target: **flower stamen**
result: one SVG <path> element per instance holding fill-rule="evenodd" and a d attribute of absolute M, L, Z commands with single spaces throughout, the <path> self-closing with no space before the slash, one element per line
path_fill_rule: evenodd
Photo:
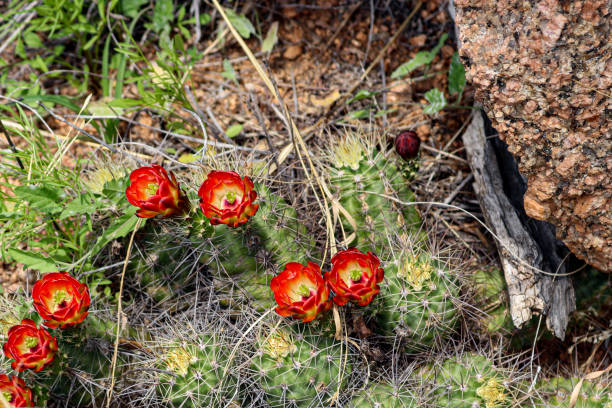
<path fill-rule="evenodd" d="M 354 269 L 349 272 L 350 279 L 354 282 L 358 282 L 361 280 L 362 274 L 361 270 L 355 269 Z"/>
<path fill-rule="evenodd" d="M 157 183 L 149 183 L 146 188 L 145 191 L 145 192 L 149 198 L 150 197 L 154 196 L 157 192 L 159 188 L 159 184 Z"/>

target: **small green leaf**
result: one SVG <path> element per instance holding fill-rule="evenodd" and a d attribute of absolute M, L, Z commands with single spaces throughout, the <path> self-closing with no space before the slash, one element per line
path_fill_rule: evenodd
<path fill-rule="evenodd" d="M 458 94 L 463 92 L 466 83 L 465 70 L 460 60 L 459 56 L 457 52 L 455 52 L 452 57 L 449 72 L 449 82 L 448 86 L 450 95 Z"/>
<path fill-rule="evenodd" d="M 142 101 L 137 99 L 123 98 L 117 98 L 108 102 L 108 106 L 116 108 L 128 108 L 140 105 L 142 104 Z"/>
<path fill-rule="evenodd" d="M 272 23 L 264 40 L 262 43 L 262 52 L 271 52 L 274 46 L 278 40 L 278 29 L 279 23 L 276 21 Z"/>
<path fill-rule="evenodd" d="M 174 18 L 174 6 L 172 0 L 158 0 L 154 2 L 153 30 L 158 33 L 165 29 Z"/>
<path fill-rule="evenodd" d="M 43 43 L 39 36 L 36 33 L 32 32 L 28 32 L 23 35 L 26 46 L 30 48 L 41 48 L 43 47 Z"/>
<path fill-rule="evenodd" d="M 237 136 L 241 133 L 243 129 L 243 125 L 239 124 L 235 124 L 231 126 L 226 130 L 226 134 L 229 138 L 233 138 Z"/>
<path fill-rule="evenodd" d="M 369 115 L 370 111 L 368 109 L 364 109 L 362 110 L 354 111 L 350 112 L 346 115 L 345 120 L 352 120 L 365 118 L 370 116 Z"/>
<path fill-rule="evenodd" d="M 64 198 L 64 192 L 59 188 L 48 186 L 18 186 L 13 190 L 18 198 L 29 203 L 31 207 L 47 214 L 54 214 L 60 212 L 62 208 L 61 203 Z"/>
<path fill-rule="evenodd" d="M 104 230 L 104 232 L 98 238 L 91 251 L 92 256 L 94 256 L 100 251 L 109 243 L 114 240 L 124 237 L 133 231 L 139 219 L 134 213 L 135 211 L 135 206 L 133 209 L 122 216 L 114 219 L 110 226 Z M 144 221 L 141 225 L 144 225 Z"/>
<path fill-rule="evenodd" d="M 8 254 L 16 261 L 25 265 L 26 267 L 37 270 L 43 273 L 50 272 L 57 272 L 58 270 L 57 266 L 53 259 L 44 256 L 40 254 L 28 251 L 24 251 L 19 249 L 11 248 L 8 250 Z"/>
<path fill-rule="evenodd" d="M 148 0 L 120 0 L 120 7 L 122 11 L 122 14 L 128 17 L 133 18 L 137 15 L 141 8 L 144 4 L 148 3 Z"/>
<path fill-rule="evenodd" d="M 197 161 L 200 157 L 196 155 L 189 153 L 184 153 L 186 154 L 182 154 L 178 159 L 178 161 L 182 163 L 187 164 Z"/>
<path fill-rule="evenodd" d="M 206 13 L 202 13 L 204 14 L 200 14 L 200 24 L 202 25 L 206 25 L 210 23 L 211 19 L 211 18 L 210 14 Z"/>
<path fill-rule="evenodd" d="M 349 104 L 355 101 L 370 98 L 376 95 L 377 93 L 378 92 L 371 91 L 364 89 L 362 89 L 357 92 L 357 94 L 346 102 L 346 104 Z"/>
<path fill-rule="evenodd" d="M 83 214 L 92 214 L 96 211 L 96 206 L 86 199 L 86 196 L 80 195 L 67 204 L 64 209 L 60 215 L 59 219 L 62 220 L 68 217 Z"/>
<path fill-rule="evenodd" d="M 441 37 L 438 43 L 432 50 L 428 51 L 421 51 L 416 54 L 411 60 L 401 65 L 391 74 L 391 78 L 395 79 L 400 78 L 410 73 L 416 69 L 426 64 L 430 64 L 438 53 L 441 48 L 448 37 L 448 34 L 444 33 Z"/>
<path fill-rule="evenodd" d="M 383 116 L 383 115 L 392 113 L 398 110 L 396 109 L 398 108 L 389 108 L 391 109 L 382 110 L 378 111 L 374 116 L 376 118 Z"/>
<path fill-rule="evenodd" d="M 223 64 L 224 70 L 225 71 L 221 73 L 222 76 L 235 82 L 236 83 L 238 83 L 236 73 L 228 59 L 224 59 Z"/>
<path fill-rule="evenodd" d="M 225 9 L 226 14 L 232 25 L 241 36 L 246 39 L 250 38 L 250 35 L 256 33 L 255 29 L 251 22 L 243 15 L 236 14 L 233 10 L 229 9 Z"/>
<path fill-rule="evenodd" d="M 446 100 L 444 95 L 441 91 L 436 88 L 433 88 L 426 93 L 425 97 L 429 104 L 423 109 L 424 113 L 432 115 L 438 112 L 443 109 L 446 105 Z"/>

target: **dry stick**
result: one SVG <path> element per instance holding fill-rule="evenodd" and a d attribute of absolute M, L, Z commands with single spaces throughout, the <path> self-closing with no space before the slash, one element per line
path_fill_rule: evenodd
<path fill-rule="evenodd" d="M 122 305 L 122 295 L 124 284 L 125 273 L 127 268 L 135 234 L 144 219 L 139 218 L 130 237 L 126 255 L 121 275 L 118 300 L 117 313 L 117 322 L 116 335 L 111 365 L 111 383 L 107 393 L 107 401 L 106 408 L 110 407 L 113 390 L 115 383 L 115 375 L 118 350 L 120 338 Z"/>
<path fill-rule="evenodd" d="M 22 170 L 26 170 L 21 160 L 17 154 L 18 154 L 18 152 L 15 145 L 10 137 L 9 133 L 5 127 L 1 119 L 0 122 L 0 131 L 4 133 L 8 143 L 11 149 L 15 155 L 15 157 L 19 166 Z"/>

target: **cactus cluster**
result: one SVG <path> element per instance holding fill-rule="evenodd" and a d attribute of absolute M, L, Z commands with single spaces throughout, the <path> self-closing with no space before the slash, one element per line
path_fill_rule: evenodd
<path fill-rule="evenodd" d="M 341 342 L 304 331 L 296 331 L 277 328 L 261 332 L 256 341 L 255 352 L 250 362 L 253 374 L 258 380 L 258 385 L 263 393 L 265 401 L 272 407 L 294 407 L 299 408 L 329 406 L 338 398 L 352 370 L 352 365 L 347 346 Z"/>
<path fill-rule="evenodd" d="M 381 258 L 386 277 L 381 284 L 381 294 L 372 306 L 377 326 L 383 335 L 402 337 L 410 348 L 431 347 L 437 338 L 452 331 L 457 317 L 455 301 L 458 296 L 458 285 L 444 265 L 433 258 L 427 250 L 419 216 L 415 208 L 405 204 L 415 199 L 405 179 L 392 158 L 377 150 L 374 140 L 364 139 L 350 134 L 338 141 L 329 164 L 329 181 L 335 197 L 350 216 L 341 217 L 343 236 L 350 240 L 346 244 L 373 251 Z"/>
<path fill-rule="evenodd" d="M 316 230 L 283 196 L 283 189 L 262 177 L 254 176 L 255 183 L 232 172 L 214 171 L 206 183 L 216 186 L 214 191 L 183 192 L 174 175 L 159 166 L 138 170 L 130 188 L 130 202 L 137 203 L 142 218 L 157 214 L 165 219 L 148 223 L 137 235 L 126 277 L 127 286 L 147 295 L 154 302 L 128 306 L 120 343 L 130 344 L 130 353 L 120 353 L 115 373 L 117 397 L 134 406 L 185 408 L 207 407 L 386 408 L 446 407 L 455 408 L 499 408 L 512 406 L 527 398 L 537 406 L 565 407 L 577 380 L 560 378 L 534 383 L 517 379 L 520 368 L 507 369 L 489 354 L 449 347 L 448 337 L 457 329 L 463 295 L 473 298 L 473 305 L 487 316 L 480 322 L 481 330 L 490 336 L 511 330 L 503 277 L 497 268 L 477 271 L 466 286 L 451 265 L 431 250 L 416 207 L 407 204 L 414 200 L 406 175 L 418 167 L 416 161 L 401 163 L 373 138 L 350 133 L 335 143 L 331 153 L 319 164 L 326 169 L 329 204 L 337 225 L 336 236 L 339 251 L 331 256 L 331 271 L 322 273 L 326 261 L 317 258 L 325 252 L 313 237 Z M 115 342 L 116 318 L 104 314 L 100 303 L 90 317 L 78 326 L 57 334 L 61 347 L 52 366 L 44 372 L 23 374 L 40 405 L 51 399 L 74 407 L 103 405 L 112 377 L 111 361 Z M 583 382 L 576 407 L 612 408 L 612 398 L 605 382 Z M 0 327 L 15 325 L 30 313 L 28 300 L 13 300 L 0 315 Z M 364 334 L 365 339 L 335 338 L 336 322 L 329 312 L 334 301 L 343 331 Z M 381 352 L 392 355 L 392 367 L 379 367 L 368 358 Z M 271 311 L 303 320 L 298 322 L 280 318 Z M 5 359 L 0 361 L 3 371 L 10 371 Z M 157 197 L 162 185 L 168 196 Z M 193 202 L 200 197 L 200 208 Z"/>
<path fill-rule="evenodd" d="M 100 404 L 104 398 L 110 382 L 113 344 L 113 336 L 116 327 L 112 318 L 100 312 L 89 316 L 84 322 L 73 328 L 54 333 L 58 339 L 59 348 L 52 363 L 39 373 L 23 372 L 24 380 L 32 390 L 37 406 L 45 406 L 46 401 L 51 400 L 78 407 Z M 30 300 L 22 295 L 0 296 L 0 308 L 3 312 L 0 316 L 0 342 L 4 343 L 7 339 L 7 330 L 25 318 L 37 319 L 30 309 Z M 118 356 L 116 375 L 120 376 L 126 361 L 122 352 Z M 3 372 L 10 371 L 9 359 L 2 358 L 0 366 Z"/>

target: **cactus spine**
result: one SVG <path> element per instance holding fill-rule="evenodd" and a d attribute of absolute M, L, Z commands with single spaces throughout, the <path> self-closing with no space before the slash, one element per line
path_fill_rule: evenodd
<path fill-rule="evenodd" d="M 418 398 L 410 392 L 410 390 L 390 384 L 382 383 L 377 383 L 373 385 L 357 394 L 352 400 L 350 406 L 352 408 L 418 408 Z"/>
<path fill-rule="evenodd" d="M 348 353 L 344 345 L 331 339 L 309 334 L 299 334 L 283 329 L 275 329 L 268 333 L 261 335 L 257 342 L 257 350 L 251 361 L 251 366 L 255 376 L 259 378 L 259 385 L 263 392 L 267 403 L 273 407 L 317 407 L 330 405 L 336 393 L 344 385 L 346 376 L 351 372 L 351 366 L 347 359 Z"/>
<path fill-rule="evenodd" d="M 438 395 L 435 406 L 453 408 L 477 407 L 488 408 L 499 408 L 509 406 L 512 401 L 517 401 L 513 394 L 514 391 L 504 373 L 496 368 L 487 357 L 476 354 L 467 354 L 460 357 L 454 357 L 444 361 L 435 378 L 436 389 L 434 393 Z"/>
<path fill-rule="evenodd" d="M 202 334 L 193 339 L 172 339 L 167 341 L 168 346 L 164 346 L 159 358 L 159 367 L 163 370 L 156 388 L 163 401 L 174 407 L 196 408 L 201 407 L 226 406 L 239 398 L 236 386 L 236 379 L 231 371 L 225 376 L 224 372 L 228 359 L 230 345 L 223 342 L 218 335 Z"/>
<path fill-rule="evenodd" d="M 537 389 L 542 396 L 542 400 L 538 406 L 544 407 L 561 408 L 569 407 L 572 393 L 579 382 L 579 378 L 570 378 L 556 377 L 549 380 L 543 380 L 538 383 Z M 612 382 L 604 380 L 599 382 L 584 381 L 581 386 L 576 403 L 575 408 L 612 408 Z"/>

